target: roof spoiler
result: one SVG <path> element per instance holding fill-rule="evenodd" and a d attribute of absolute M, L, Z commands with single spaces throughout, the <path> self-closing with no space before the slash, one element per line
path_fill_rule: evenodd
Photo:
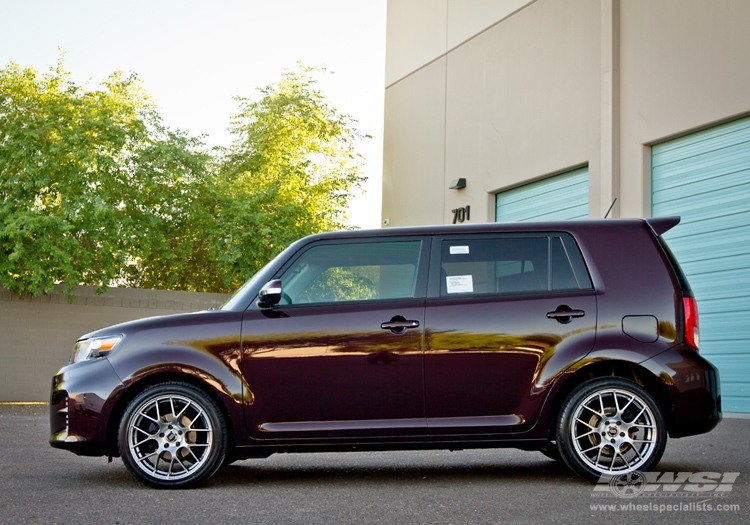
<path fill-rule="evenodd" d="M 678 224 L 681 220 L 681 216 L 669 216 L 665 217 L 656 217 L 646 218 L 645 221 L 656 235 L 659 236 L 665 233 Z"/>

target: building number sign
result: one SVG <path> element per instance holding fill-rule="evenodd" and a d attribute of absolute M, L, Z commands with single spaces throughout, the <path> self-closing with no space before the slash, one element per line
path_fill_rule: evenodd
<path fill-rule="evenodd" d="M 470 205 L 465 205 L 467 206 L 457 208 L 452 210 L 453 216 L 453 224 L 462 223 L 470 220 Z"/>

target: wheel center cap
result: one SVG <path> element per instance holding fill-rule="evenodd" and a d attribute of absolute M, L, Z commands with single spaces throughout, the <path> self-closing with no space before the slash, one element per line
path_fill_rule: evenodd
<path fill-rule="evenodd" d="M 607 431 L 608 435 L 613 437 L 617 435 L 618 433 L 618 429 L 614 426 L 610 426 Z"/>
<path fill-rule="evenodd" d="M 173 442 L 176 440 L 177 436 L 177 435 L 174 431 L 170 431 L 167 435 L 166 437 L 169 442 Z"/>

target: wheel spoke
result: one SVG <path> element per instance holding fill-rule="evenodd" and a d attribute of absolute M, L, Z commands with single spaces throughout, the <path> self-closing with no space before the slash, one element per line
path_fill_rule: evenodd
<path fill-rule="evenodd" d="M 613 447 L 613 452 L 612 459 L 609 470 L 612 471 L 614 470 L 614 465 L 616 461 L 617 456 L 619 452 Z"/>
<path fill-rule="evenodd" d="M 596 464 L 594 465 L 599 465 L 601 456 L 604 448 L 605 448 L 604 446 L 600 446 L 594 463 Z"/>
<path fill-rule="evenodd" d="M 631 396 L 629 401 L 628 402 L 620 411 L 621 414 L 624 414 L 627 408 L 632 404 L 635 399 L 635 397 L 633 396 Z"/>
<path fill-rule="evenodd" d="M 586 454 L 586 453 L 596 449 L 600 449 L 603 448 L 604 445 L 600 443 L 581 451 L 582 454 Z"/>
<path fill-rule="evenodd" d="M 161 452 L 157 450 L 147 455 L 140 458 L 138 459 L 142 462 L 144 462 L 155 455 L 157 455 Z"/>
<path fill-rule="evenodd" d="M 133 447 L 137 447 L 145 443 L 154 439 L 154 437 L 152 436 L 148 436 L 147 438 L 143 439 L 143 440 L 133 444 Z"/>
<path fill-rule="evenodd" d="M 644 459 L 639 450 L 635 447 L 631 447 L 631 449 L 638 457 L 641 463 Z"/>
<path fill-rule="evenodd" d="M 146 409 L 142 410 L 144 411 L 139 412 L 139 415 L 146 419 L 158 424 L 159 423 L 158 419 L 155 419 L 151 417 L 146 413 Z M 158 414 L 158 409 L 157 412 Z"/>
<path fill-rule="evenodd" d="M 578 435 L 577 438 L 580 439 L 593 434 L 598 435 L 598 431 L 596 428 L 592 427 L 589 427 L 593 429 L 585 433 L 581 434 Z"/>
<path fill-rule="evenodd" d="M 194 446 L 199 446 L 190 444 L 185 447 L 190 454 L 194 459 L 196 463 L 200 461 L 199 460 L 198 458 L 192 450 L 193 445 Z"/>
<path fill-rule="evenodd" d="M 599 412 L 594 409 L 593 407 L 586 405 L 580 408 L 587 410 L 588 410 L 601 418 L 605 418 L 606 416 L 603 411 L 603 409 Z"/>
<path fill-rule="evenodd" d="M 192 401 L 188 401 L 179 413 L 175 417 L 175 419 L 179 421 L 179 420 L 188 408 L 192 405 Z"/>
<path fill-rule="evenodd" d="M 188 466 L 186 466 L 178 456 L 176 453 L 174 457 L 183 469 L 184 472 L 188 472 L 189 470 Z"/>
<path fill-rule="evenodd" d="M 167 477 L 171 477 L 171 476 L 173 472 L 173 467 L 175 460 L 175 454 L 172 454 L 171 457 L 170 463 L 167 472 Z"/>
<path fill-rule="evenodd" d="M 153 437 L 153 434 L 151 434 L 140 428 L 141 427 L 134 426 L 133 429 L 134 430 L 142 433 L 149 437 Z"/>
<path fill-rule="evenodd" d="M 579 418 L 576 418 L 575 420 L 580 423 L 588 427 L 594 431 L 596 431 L 596 427 L 595 427 L 584 421 Z M 582 437 L 581 435 L 580 437 Z"/>
<path fill-rule="evenodd" d="M 634 425 L 636 425 L 639 423 L 636 423 L 647 409 L 644 405 L 641 409 L 641 410 L 636 417 L 632 419 L 630 423 Z"/>

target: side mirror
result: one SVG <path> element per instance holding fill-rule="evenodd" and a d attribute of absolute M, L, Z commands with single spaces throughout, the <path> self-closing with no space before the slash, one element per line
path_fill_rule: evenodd
<path fill-rule="evenodd" d="M 274 279 L 265 284 L 260 291 L 258 299 L 256 303 L 257 306 L 262 309 L 269 309 L 280 302 L 282 295 L 282 282 L 278 279 Z"/>

